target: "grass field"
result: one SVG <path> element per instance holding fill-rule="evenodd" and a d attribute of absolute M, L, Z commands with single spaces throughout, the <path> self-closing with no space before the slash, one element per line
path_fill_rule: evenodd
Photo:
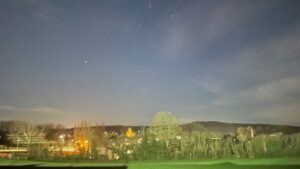
<path fill-rule="evenodd" d="M 296 159 L 264 159 L 242 160 L 208 160 L 188 161 L 184 160 L 172 161 L 134 161 L 125 163 L 123 162 L 103 162 L 105 163 L 97 162 L 51 162 L 29 161 L 25 161 L 19 160 L 15 161 L 11 160 L 0 160 L 0 166 L 11 166 L 30 165 L 34 165 L 46 167 L 52 167 L 61 166 L 68 167 L 66 166 L 79 167 L 85 167 L 108 166 L 122 166 L 127 165 L 129 169 L 300 169 L 300 158 Z"/>

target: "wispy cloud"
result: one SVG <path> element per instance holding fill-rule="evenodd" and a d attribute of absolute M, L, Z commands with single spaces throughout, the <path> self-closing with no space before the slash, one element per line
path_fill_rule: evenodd
<path fill-rule="evenodd" d="M 42 106 L 29 108 L 19 107 L 10 106 L 0 105 L 0 109 L 1 113 L 0 118 L 3 120 L 32 120 L 38 122 L 38 123 L 43 122 L 56 122 L 60 123 L 69 122 L 70 117 L 74 117 L 71 119 L 77 119 L 71 114 L 73 113 L 62 110 L 54 108 L 46 107 Z M 56 121 L 59 119 L 65 119 L 65 121 L 59 120 L 61 121 Z"/>
<path fill-rule="evenodd" d="M 261 42 L 240 51 L 234 56 L 215 64 L 212 68 L 217 68 L 215 69 L 207 69 L 203 76 L 197 78 L 203 80 L 197 83 L 210 90 L 208 86 L 216 86 L 217 84 L 220 93 L 239 93 L 252 88 L 253 89 L 270 82 L 283 79 L 283 78 L 296 77 L 300 74 L 299 66 L 300 66 L 299 56 L 300 50 L 300 32 L 298 28 L 281 36 Z"/>
<path fill-rule="evenodd" d="M 0 110 L 8 110 L 9 111 L 16 110 L 16 108 L 11 106 L 8 106 L 0 105 Z"/>
<path fill-rule="evenodd" d="M 268 103 L 276 102 L 277 103 L 286 103 L 287 101 L 292 102 L 296 101 L 300 101 L 300 90 L 299 92 L 300 84 L 300 79 L 299 77 L 295 77 L 293 78 L 286 78 L 282 79 L 272 82 L 267 83 L 256 88 L 257 89 L 252 89 L 242 93 L 241 96 L 254 98 L 261 102 Z"/>
<path fill-rule="evenodd" d="M 163 18 L 158 22 L 164 29 L 160 30 L 164 32 L 162 41 L 158 42 L 160 44 L 157 50 L 159 55 L 168 60 L 177 61 L 188 57 L 191 55 L 195 55 L 196 52 L 200 54 L 196 57 L 202 57 L 200 55 L 206 55 L 205 50 L 221 40 L 223 41 L 225 36 L 232 33 L 232 31 L 238 28 L 249 20 L 260 17 L 266 12 L 280 4 L 278 1 L 265 4 L 260 2 L 234 1 L 223 1 L 214 5 L 210 5 L 207 14 L 203 8 L 206 4 L 202 1 L 194 1 L 187 6 L 183 6 L 176 11 L 176 18 L 169 17 L 168 19 Z"/>
<path fill-rule="evenodd" d="M 214 83 L 214 81 L 216 80 L 212 79 L 213 78 L 209 76 L 205 76 L 200 79 L 199 77 L 194 77 L 190 78 L 190 82 L 195 85 L 208 91 L 211 93 L 220 93 L 222 90 L 222 84 L 220 83 Z"/>
<path fill-rule="evenodd" d="M 300 47 L 300 33 L 299 29 L 293 29 L 295 30 L 264 41 L 253 46 L 243 49 L 234 56 L 226 60 L 221 63 L 217 63 L 213 68 L 217 67 L 219 69 L 209 69 L 199 77 L 193 77 L 192 83 L 203 90 L 207 90 L 216 97 L 210 104 L 201 109 L 201 111 L 213 112 L 217 112 L 221 111 L 230 113 L 231 112 L 248 113 L 249 119 L 255 122 L 271 122 L 283 124 L 289 121 L 294 124 L 299 124 L 300 116 L 299 108 L 300 98 L 300 80 L 299 76 L 300 72 L 300 63 L 299 59 Z M 279 122 L 284 114 L 287 116 L 285 121 Z"/>

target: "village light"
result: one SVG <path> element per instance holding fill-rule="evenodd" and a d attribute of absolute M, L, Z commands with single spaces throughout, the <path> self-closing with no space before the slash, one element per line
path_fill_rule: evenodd
<path fill-rule="evenodd" d="M 59 135 L 60 140 L 61 139 L 64 139 L 64 135 L 62 134 L 63 135 Z"/>
<path fill-rule="evenodd" d="M 116 155 L 115 159 L 117 160 L 121 157 L 119 155 Z"/>

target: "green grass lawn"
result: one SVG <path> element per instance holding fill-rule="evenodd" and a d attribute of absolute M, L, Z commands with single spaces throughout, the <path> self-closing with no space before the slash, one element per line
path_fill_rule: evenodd
<path fill-rule="evenodd" d="M 78 167 L 83 166 L 87 167 L 96 166 L 120 166 L 127 165 L 129 169 L 300 169 L 300 158 L 295 159 L 261 159 L 229 160 L 197 160 L 189 161 L 185 160 L 159 161 L 133 161 L 125 163 L 123 162 L 62 162 L 45 162 L 35 161 L 13 160 L 6 160 L 0 159 L 0 166 L 23 165 L 35 165 L 48 167 L 61 166 L 71 166 Z"/>

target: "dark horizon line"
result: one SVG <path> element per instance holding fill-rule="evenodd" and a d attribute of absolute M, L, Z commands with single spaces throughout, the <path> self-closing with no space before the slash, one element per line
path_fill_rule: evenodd
<path fill-rule="evenodd" d="M 212 120 L 202 120 L 204 121 L 195 120 L 197 121 L 185 122 L 180 123 L 180 125 L 185 125 L 195 123 L 219 123 L 237 125 L 250 125 L 248 126 L 255 125 L 262 125 L 277 126 L 281 126 L 296 127 L 300 127 L 300 125 L 292 124 L 285 124 L 267 123 L 261 123 L 237 122 L 231 122 Z M 151 124 L 143 125 L 117 124 L 112 124 L 98 123 L 100 124 L 90 125 L 92 127 L 98 126 L 102 126 L 106 127 L 109 126 L 132 127 L 144 127 L 151 126 Z M 50 122 L 46 122 L 44 123 L 36 123 L 36 125 L 42 125 L 53 124 L 54 126 L 58 125 L 62 125 L 66 129 L 71 129 L 75 127 L 75 125 L 80 124 L 80 121 L 79 123 L 75 123 L 72 127 L 68 126 L 63 125 L 65 124 Z M 27 120 L 0 120 L 0 123 L 4 122 L 8 122 L 21 121 L 25 122 Z M 85 121 L 87 120 L 82 120 Z"/>

